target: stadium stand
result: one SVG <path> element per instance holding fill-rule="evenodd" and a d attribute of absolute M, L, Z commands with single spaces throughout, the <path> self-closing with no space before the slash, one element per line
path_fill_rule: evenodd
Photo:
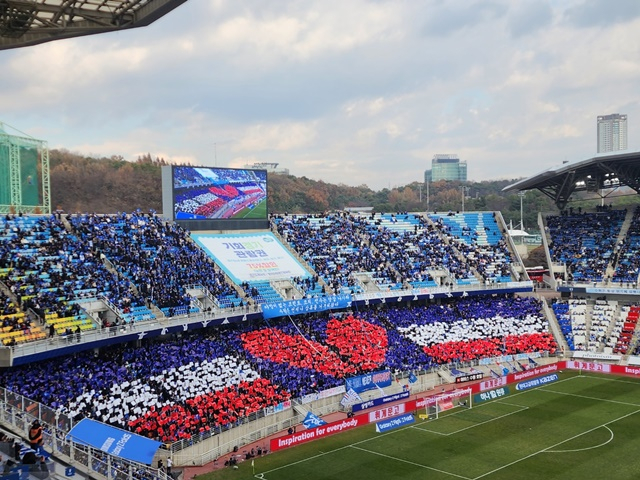
<path fill-rule="evenodd" d="M 640 207 L 635 207 L 625 238 L 620 244 L 616 245 L 612 260 L 615 270 L 611 280 L 618 282 L 632 283 L 637 285 L 640 272 Z"/>
<path fill-rule="evenodd" d="M 396 290 L 410 286 L 414 288 L 432 287 L 441 284 L 480 284 L 480 278 L 487 282 L 511 282 L 511 256 L 494 217 L 491 213 L 458 214 L 454 216 L 431 215 L 431 221 L 413 214 L 386 214 L 354 215 L 342 213 L 325 216 L 298 215 L 276 216 L 274 220 L 275 229 L 315 270 L 336 293 L 359 293 L 365 291 L 362 277 L 368 277 L 378 290 Z M 475 229 L 473 235 L 465 235 L 471 228 Z M 477 277 L 472 270 L 479 272 Z"/>
<path fill-rule="evenodd" d="M 55 217 L 34 217 L 8 216 L 3 219 L 4 234 L 0 242 L 0 277 L 24 312 L 31 310 L 43 322 L 47 314 L 51 318 L 63 318 L 74 317 L 83 313 L 78 303 L 91 300 L 99 295 L 112 299 L 124 307 L 143 301 L 131 292 L 130 283 L 118 277 L 107 269 L 92 246 L 79 240 L 76 236 L 67 231 L 63 223 Z"/>
<path fill-rule="evenodd" d="M 340 317 L 333 316 L 304 320 L 302 328 L 287 318 L 269 326 L 261 325 L 204 331 L 167 341 L 147 342 L 137 347 L 121 346 L 101 351 L 97 358 L 91 353 L 62 358 L 0 372 L 0 382 L 8 388 L 47 405 L 76 420 L 87 417 L 169 442 L 189 438 L 193 435 L 213 435 L 244 421 L 251 415 L 297 396 L 340 385 L 347 376 L 386 367 L 406 371 L 421 371 L 446 361 L 464 361 L 507 353 L 555 351 L 555 344 L 546 331 L 539 304 L 535 300 L 506 297 L 502 299 L 455 299 L 444 305 L 364 311 Z M 405 339 L 392 345 L 389 340 Z"/>
<path fill-rule="evenodd" d="M 246 293 L 259 304 L 277 302 L 281 302 L 283 298 L 271 285 L 269 281 L 256 281 L 252 282 L 246 282 L 241 285 Z"/>
<path fill-rule="evenodd" d="M 219 303 L 241 303 L 233 287 L 227 283 L 224 276 L 209 259 L 189 238 L 187 232 L 175 224 L 168 224 L 154 215 L 136 212 L 130 215 L 125 214 L 100 216 L 96 215 L 76 215 L 70 217 L 70 222 L 80 238 L 100 252 L 131 282 L 144 298 L 164 311 L 167 316 L 196 311 L 191 304 L 191 299 L 186 290 L 188 286 L 199 285 L 206 287 Z M 132 318 L 149 318 L 151 311 L 141 311 Z M 143 302 L 135 305 L 139 307 L 146 306 Z"/>
<path fill-rule="evenodd" d="M 365 223 L 348 214 L 331 214 L 327 216 L 296 215 L 288 216 L 277 216 L 274 220 L 278 234 L 287 241 L 304 260 L 310 264 L 315 271 L 330 287 L 334 293 L 359 293 L 364 291 L 363 285 L 353 274 L 359 272 L 370 273 L 372 278 L 383 288 L 398 283 L 397 274 L 372 247 Z"/>
<path fill-rule="evenodd" d="M 435 229 L 422 218 L 414 215 L 380 215 L 376 214 L 369 217 L 364 217 L 368 223 L 367 229 L 378 253 L 400 274 L 402 281 L 390 286 L 390 289 L 398 289 L 405 283 L 414 288 L 424 288 L 438 285 L 434 277 L 443 278 L 448 278 L 451 270 L 458 268 L 459 262 Z"/>
<path fill-rule="evenodd" d="M 489 212 L 467 212 L 469 213 L 432 214 L 428 215 L 440 229 L 442 233 L 454 242 L 456 248 L 466 260 L 468 266 L 473 268 L 480 275 L 484 282 L 491 283 L 512 282 L 511 269 L 512 258 L 493 213 Z M 468 273 L 456 279 L 458 284 L 472 283 L 478 283 L 476 276 Z"/>
<path fill-rule="evenodd" d="M 508 296 L 494 297 L 444 298 L 436 302 L 367 308 L 354 311 L 318 313 L 197 330 L 180 335 L 105 348 L 96 353 L 84 352 L 0 371 L 0 385 L 51 408 L 73 422 L 88 417 L 168 443 L 181 442 L 185 445 L 239 426 L 299 398 L 344 385 L 345 377 L 388 368 L 397 376 L 429 371 L 445 364 L 458 369 L 483 359 L 521 353 L 554 353 L 557 348 L 538 300 Z M 9 291 L 0 301 L 8 328 L 20 314 L 28 316 L 21 302 L 42 318 L 42 338 L 48 330 L 74 341 L 77 333 L 100 327 L 83 311 L 82 302 L 103 297 L 114 305 L 121 319 L 132 324 L 152 319 L 160 309 L 169 322 L 173 316 L 198 312 L 190 292 L 200 288 L 216 300 L 216 308 L 234 307 L 242 302 L 234 287 L 239 287 L 257 303 L 282 301 L 282 297 L 269 281 L 233 286 L 181 228 L 154 215 L 138 213 L 111 215 L 78 214 L 66 217 L 8 218 L 0 244 L 0 275 Z M 374 214 L 284 215 L 273 218 L 274 228 L 314 270 L 309 277 L 290 279 L 305 296 L 453 287 L 466 282 L 501 284 L 510 280 L 512 259 L 493 215 L 473 213 L 458 217 L 403 214 Z M 619 332 L 614 326 L 623 313 L 622 306 L 607 313 L 603 304 L 600 328 L 607 330 L 607 346 L 626 340 L 635 311 L 629 310 Z M 226 192 L 241 197 L 242 185 Z M 520 366 L 512 362 L 503 365 L 512 371 Z M 183 180 L 197 187 L 197 177 Z M 8 252 L 19 251 L 16 261 Z"/>
<path fill-rule="evenodd" d="M 562 332 L 570 349 L 574 351 L 583 351 L 609 354 L 627 354 L 636 328 L 640 308 L 636 305 L 622 305 L 618 300 L 604 300 L 569 299 L 567 300 L 556 300 L 552 303 L 552 307 Z"/>
<path fill-rule="evenodd" d="M 606 209 L 595 212 L 565 213 L 559 216 L 551 215 L 546 217 L 546 223 L 551 239 L 549 246 L 550 254 L 553 261 L 560 264 L 565 264 L 569 275 L 568 280 L 574 282 L 602 282 L 611 259 L 614 254 L 615 245 L 627 212 L 626 210 L 615 210 Z"/>
<path fill-rule="evenodd" d="M 612 352 L 624 354 L 628 353 L 629 348 L 638 324 L 638 320 L 640 313 L 640 306 L 636 305 L 631 306 L 622 306 L 621 311 L 615 326 L 615 329 L 610 338 L 609 348 L 615 340 L 615 346 Z M 634 354 L 638 354 L 637 350 Z"/>
<path fill-rule="evenodd" d="M 457 362 L 466 362 L 486 357 L 537 351 L 546 351 L 555 352 L 557 346 L 552 336 L 548 332 L 548 324 L 542 313 L 540 303 L 530 298 L 515 298 L 495 302 L 485 299 L 461 300 L 448 306 L 442 305 L 425 306 L 419 313 L 407 311 L 391 320 L 402 334 L 415 343 L 422 346 L 426 354 L 439 364 Z"/>

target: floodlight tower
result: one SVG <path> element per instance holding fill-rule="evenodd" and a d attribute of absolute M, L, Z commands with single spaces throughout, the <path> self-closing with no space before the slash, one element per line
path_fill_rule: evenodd
<path fill-rule="evenodd" d="M 465 209 L 465 198 L 468 193 L 471 187 L 462 185 L 461 187 L 460 185 L 462 200 L 462 213 L 464 213 Z"/>
<path fill-rule="evenodd" d="M 526 192 L 524 191 L 520 191 L 519 190 L 518 195 L 520 198 L 520 229 L 525 232 L 525 229 L 523 221 L 523 199 L 525 196 Z"/>

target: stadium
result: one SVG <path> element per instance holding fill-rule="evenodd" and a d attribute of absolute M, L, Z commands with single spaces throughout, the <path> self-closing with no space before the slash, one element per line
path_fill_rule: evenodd
<path fill-rule="evenodd" d="M 615 447 L 630 459 L 625 432 L 636 424 L 639 361 L 636 329 L 640 312 L 638 277 L 640 212 L 600 205 L 574 212 L 564 201 L 588 182 L 598 191 L 611 187 L 611 172 L 616 172 L 616 186 L 630 187 L 637 156 L 625 154 L 588 160 L 515 183 L 506 189 L 553 191 L 561 213 L 538 215 L 549 271 L 534 288 L 500 212 L 463 212 L 268 214 L 265 171 L 174 166 L 163 167 L 163 214 L 139 211 L 111 214 L 50 212 L 47 202 L 47 144 L 4 135 L 0 159 L 8 174 L 2 187 L 5 206 L 0 245 L 0 297 L 3 321 L 0 377 L 5 455 L 22 448 L 14 468 L 36 473 L 28 462 L 42 455 L 38 468 L 65 469 L 94 478 L 162 478 L 208 474 L 220 479 L 233 472 L 251 478 L 336 478 L 355 468 L 352 478 L 375 478 L 376 468 L 400 470 L 383 478 L 404 478 L 408 465 L 413 475 L 472 478 L 536 478 L 518 469 L 525 460 L 540 472 L 545 454 L 576 455 L 570 468 L 580 471 L 591 450 Z M 574 189 L 557 194 L 552 185 L 566 185 L 565 174 L 570 171 Z M 500 448 L 499 456 L 483 451 L 483 439 Z M 427 456 L 405 446 L 413 444 L 437 453 Z M 247 206 L 255 215 L 233 216 Z M 565 423 L 556 418 L 566 409 Z M 460 442 L 472 453 L 458 451 Z"/>
<path fill-rule="evenodd" d="M 638 194 L 640 153 L 609 155 L 566 164 L 507 186 L 506 191 L 539 190 L 554 200 L 559 212 L 537 214 L 548 269 L 534 283 L 500 211 L 271 213 L 269 208 L 266 170 L 175 166 L 162 168 L 162 210 L 105 214 L 52 212 L 47 142 L 0 132 L 0 446 L 4 478 L 69 477 L 150 480 L 205 478 L 311 479 L 432 478 L 438 479 L 637 478 L 640 466 L 637 432 L 640 427 L 640 346 L 637 335 L 640 312 L 640 207 L 631 210 L 604 204 L 605 192 L 620 188 Z M 1 5 L 0 48 L 33 45 L 54 39 L 148 25 L 185 1 L 27 3 L 8 0 Z M 602 200 L 585 209 L 568 206 L 574 193 L 602 192 Z"/>

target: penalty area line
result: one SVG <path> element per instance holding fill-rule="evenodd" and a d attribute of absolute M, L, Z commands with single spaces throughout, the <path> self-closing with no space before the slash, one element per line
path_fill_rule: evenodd
<path fill-rule="evenodd" d="M 383 457 L 392 460 L 416 466 L 422 468 L 440 473 L 447 475 L 465 480 L 472 480 L 471 478 L 460 475 L 435 468 L 400 458 L 385 454 L 377 452 L 353 445 L 350 446 L 350 447 L 367 453 Z"/>
<path fill-rule="evenodd" d="M 545 453 L 550 450 L 574 439 L 621 420 L 640 412 L 640 410 L 637 410 L 618 418 L 597 426 L 552 445 L 509 463 L 474 478 L 473 480 L 477 480 L 525 460 L 537 455 L 541 453 Z"/>

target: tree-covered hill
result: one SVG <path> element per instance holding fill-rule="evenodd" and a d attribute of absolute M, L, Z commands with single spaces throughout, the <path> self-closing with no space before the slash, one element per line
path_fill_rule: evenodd
<path fill-rule="evenodd" d="M 417 182 L 398 188 L 373 191 L 367 185 L 353 186 L 332 184 L 317 180 L 289 175 L 270 174 L 268 184 L 269 192 L 269 211 L 273 213 L 317 213 L 349 207 L 372 207 L 377 212 L 418 211 L 461 211 L 465 192 L 464 211 L 478 210 L 501 211 L 507 223 L 512 222 L 515 227 L 520 223 L 520 197 L 515 193 L 504 194 L 501 190 L 518 179 L 460 183 L 443 181 L 430 184 L 429 188 L 424 184 Z M 50 159 L 52 207 L 62 209 L 67 212 L 86 212 L 109 213 L 139 209 L 146 211 L 151 210 L 162 211 L 161 167 L 168 164 L 162 159 L 146 154 L 133 162 L 127 161 L 121 157 L 97 158 L 84 156 L 64 150 L 50 150 Z M 538 191 L 528 191 L 523 200 L 524 227 L 532 231 L 537 230 L 537 212 L 558 212 L 551 200 Z M 637 203 L 638 196 L 616 198 L 616 204 Z M 588 202 L 595 205 L 597 199 L 575 203 L 585 207 Z"/>

